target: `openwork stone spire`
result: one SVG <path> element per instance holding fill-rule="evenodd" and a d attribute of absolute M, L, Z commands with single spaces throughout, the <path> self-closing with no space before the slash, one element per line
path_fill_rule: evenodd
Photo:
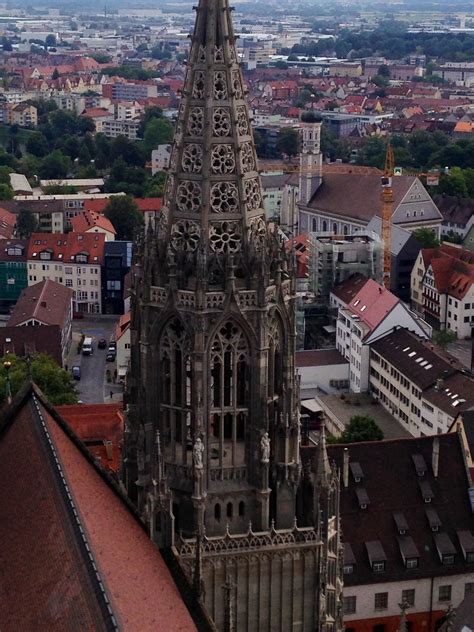
<path fill-rule="evenodd" d="M 212 253 L 234 254 L 241 251 L 243 244 L 251 241 L 254 247 L 265 242 L 267 235 L 260 182 L 257 167 L 256 155 L 244 92 L 243 81 L 237 58 L 228 0 L 200 0 L 185 82 L 183 98 L 179 111 L 165 192 L 164 208 L 160 230 L 162 237 L 166 237 L 172 251 L 191 254 L 200 249 Z"/>

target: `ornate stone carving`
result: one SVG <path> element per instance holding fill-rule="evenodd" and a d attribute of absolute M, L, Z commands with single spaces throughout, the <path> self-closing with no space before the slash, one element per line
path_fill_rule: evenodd
<path fill-rule="evenodd" d="M 244 188 L 247 208 L 251 211 L 260 209 L 262 205 L 262 200 L 260 187 L 259 183 L 258 178 L 251 178 L 244 181 Z"/>
<path fill-rule="evenodd" d="M 226 100 L 228 97 L 227 80 L 225 71 L 214 71 L 214 98 L 217 100 Z"/>
<path fill-rule="evenodd" d="M 228 144 L 219 144 L 212 147 L 211 158 L 212 172 L 215 174 L 229 174 L 234 172 L 235 168 L 235 160 L 232 146 Z"/>
<path fill-rule="evenodd" d="M 244 142 L 241 147 L 241 158 L 242 168 L 245 173 L 255 170 L 255 159 L 252 144 L 248 142 Z"/>
<path fill-rule="evenodd" d="M 193 449 L 193 455 L 194 467 L 197 469 L 203 469 L 203 459 L 204 445 L 202 441 L 201 437 L 198 436 L 194 444 Z"/>
<path fill-rule="evenodd" d="M 200 173 L 202 169 L 203 155 L 203 150 L 202 145 L 194 143 L 185 145 L 183 152 L 182 159 L 182 168 L 184 172 L 189 173 Z"/>
<path fill-rule="evenodd" d="M 236 185 L 232 182 L 220 182 L 212 185 L 210 194 L 211 200 L 211 208 L 213 213 L 234 213 L 238 211 L 238 190 Z"/>
<path fill-rule="evenodd" d="M 206 50 L 204 46 L 202 45 L 200 45 L 198 50 L 197 63 L 201 64 L 205 64 L 206 62 Z"/>
<path fill-rule="evenodd" d="M 220 309 L 224 305 L 226 297 L 224 293 L 220 292 L 214 292 L 206 294 L 206 308 L 215 309 Z"/>
<path fill-rule="evenodd" d="M 190 107 L 189 114 L 187 124 L 187 131 L 190 136 L 202 136 L 204 127 L 204 108 L 200 107 Z"/>
<path fill-rule="evenodd" d="M 246 108 L 245 106 L 237 106 L 237 121 L 238 133 L 241 135 L 248 135 L 249 131 L 249 127 L 247 115 Z"/>
<path fill-rule="evenodd" d="M 169 174 L 168 174 L 166 182 L 165 193 L 165 197 L 166 203 L 170 203 L 169 202 L 173 197 L 174 179 L 173 175 Z"/>
<path fill-rule="evenodd" d="M 215 46 L 214 51 L 214 62 L 217 63 L 224 63 L 224 54 L 223 47 L 221 46 Z"/>
<path fill-rule="evenodd" d="M 205 73 L 202 71 L 195 71 L 193 88 L 192 91 L 192 99 L 203 99 L 205 96 Z"/>
<path fill-rule="evenodd" d="M 201 186 L 198 182 L 190 181 L 181 181 L 178 186 L 176 203 L 179 210 L 183 212 L 191 213 L 195 213 L 199 212 L 201 203 Z"/>
<path fill-rule="evenodd" d="M 170 171 L 175 172 L 177 168 L 178 162 L 178 151 L 175 143 L 172 149 L 170 159 Z"/>
<path fill-rule="evenodd" d="M 270 440 L 269 436 L 267 432 L 265 432 L 261 438 L 260 444 L 261 454 L 261 462 L 264 463 L 269 463 L 270 457 Z"/>
<path fill-rule="evenodd" d="M 213 251 L 217 253 L 234 253 L 239 251 L 241 246 L 241 234 L 239 222 L 229 221 L 211 223 L 210 232 L 210 245 Z"/>
<path fill-rule="evenodd" d="M 255 217 L 250 220 L 250 240 L 253 244 L 259 248 L 265 245 L 266 240 L 267 236 L 267 226 L 265 220 L 261 217 Z"/>
<path fill-rule="evenodd" d="M 232 70 L 232 85 L 234 93 L 235 98 L 238 99 L 242 99 L 243 97 L 242 82 L 241 84 L 240 74 L 238 70 Z"/>
<path fill-rule="evenodd" d="M 231 126 L 230 109 L 225 107 L 214 108 L 213 115 L 213 135 L 218 137 L 229 136 L 231 133 Z"/>
<path fill-rule="evenodd" d="M 196 250 L 200 239 L 200 226 L 195 221 L 183 219 L 177 222 L 172 226 L 171 235 L 171 245 L 175 251 L 183 251 L 192 252 Z"/>

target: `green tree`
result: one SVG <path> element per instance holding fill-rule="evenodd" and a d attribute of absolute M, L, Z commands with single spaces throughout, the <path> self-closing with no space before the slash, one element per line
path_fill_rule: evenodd
<path fill-rule="evenodd" d="M 144 147 L 147 154 L 151 154 L 152 150 L 157 148 L 158 145 L 163 144 L 170 143 L 173 136 L 173 126 L 168 120 L 161 118 L 162 119 L 152 118 L 146 126 L 144 136 Z"/>
<path fill-rule="evenodd" d="M 367 415 L 355 415 L 352 416 L 348 425 L 337 441 L 339 443 L 354 443 L 366 441 L 373 441 L 382 440 L 385 436 L 371 416 Z"/>
<path fill-rule="evenodd" d="M 433 340 L 437 345 L 443 349 L 446 349 L 447 346 L 455 341 L 457 337 L 456 333 L 449 329 L 444 330 L 437 331 L 433 336 Z"/>
<path fill-rule="evenodd" d="M 9 185 L 1 183 L 0 186 L 0 200 L 9 200 L 13 199 L 14 195 L 14 191 L 13 190 Z"/>
<path fill-rule="evenodd" d="M 81 146 L 78 156 L 78 160 L 80 165 L 86 166 L 90 164 L 91 160 L 91 154 L 87 146 L 84 142 Z"/>
<path fill-rule="evenodd" d="M 16 393 L 23 385 L 27 379 L 30 371 L 32 379 L 42 391 L 50 402 L 55 405 L 73 404 L 77 403 L 77 395 L 72 377 L 68 372 L 59 367 L 51 357 L 45 354 L 35 354 L 30 360 L 30 370 L 27 361 L 23 358 L 19 358 L 11 354 L 0 359 L 0 404 L 5 400 L 7 372 L 3 362 L 8 359 L 11 363 L 9 373 L 12 395 Z"/>
<path fill-rule="evenodd" d="M 35 216 L 31 210 L 24 208 L 19 211 L 16 222 L 16 231 L 19 238 L 28 239 L 32 233 L 36 232 L 38 227 L 38 223 Z"/>
<path fill-rule="evenodd" d="M 56 46 L 56 38 L 54 34 L 48 34 L 45 40 L 45 42 L 46 46 L 51 47 L 52 47 Z"/>
<path fill-rule="evenodd" d="M 461 197 L 468 197 L 469 192 L 464 173 L 464 171 L 458 167 L 453 167 L 447 176 L 441 176 L 439 187 L 439 192 L 447 195 Z"/>
<path fill-rule="evenodd" d="M 283 128 L 279 130 L 277 138 L 277 149 L 279 153 L 285 154 L 289 156 L 294 156 L 298 154 L 299 150 L 300 139 L 299 134 L 297 130 L 292 128 Z"/>
<path fill-rule="evenodd" d="M 31 154 L 40 158 L 41 158 L 47 155 L 49 151 L 48 143 L 44 135 L 41 132 L 37 131 L 31 134 L 30 134 L 26 143 L 26 151 Z"/>
<path fill-rule="evenodd" d="M 131 196 L 112 196 L 104 210 L 104 214 L 112 223 L 116 231 L 116 238 L 119 240 L 132 240 L 135 234 L 143 224 L 143 218 L 136 204 Z"/>
<path fill-rule="evenodd" d="M 59 72 L 57 68 L 55 68 L 51 76 L 52 80 L 57 80 L 60 76 Z"/>
<path fill-rule="evenodd" d="M 70 166 L 70 159 L 59 150 L 54 150 L 42 160 L 39 170 L 39 175 L 44 179 L 55 179 L 67 177 Z"/>
<path fill-rule="evenodd" d="M 387 77 L 385 78 L 390 78 L 390 69 L 388 65 L 384 64 L 382 64 L 378 69 L 378 76 Z"/>
<path fill-rule="evenodd" d="M 439 247 L 440 243 L 435 233 L 431 229 L 425 228 L 420 228 L 412 232 L 413 235 L 421 245 L 424 248 L 434 248 Z"/>

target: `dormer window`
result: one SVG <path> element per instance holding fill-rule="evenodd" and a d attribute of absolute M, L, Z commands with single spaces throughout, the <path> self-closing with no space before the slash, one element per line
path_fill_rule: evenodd
<path fill-rule="evenodd" d="M 471 532 L 466 530 L 458 530 L 457 533 L 459 541 L 460 546 L 464 556 L 466 562 L 470 564 L 474 563 L 474 538 Z"/>
<path fill-rule="evenodd" d="M 343 563 L 343 574 L 348 575 L 353 573 L 356 560 L 350 543 L 345 542 L 343 545 L 344 554 Z"/>
<path fill-rule="evenodd" d="M 14 246 L 7 248 L 7 252 L 8 256 L 21 256 L 23 253 L 23 247 L 19 246 Z"/>
<path fill-rule="evenodd" d="M 360 463 L 356 462 L 351 462 L 350 465 L 351 472 L 356 483 L 360 483 L 363 479 L 364 478 L 363 471 L 360 465 Z"/>
<path fill-rule="evenodd" d="M 387 559 L 382 545 L 380 540 L 373 541 L 367 542 L 365 544 L 369 559 L 370 564 L 372 569 L 374 573 L 381 573 L 385 572 L 386 568 L 386 561 Z"/>
<path fill-rule="evenodd" d="M 370 504 L 370 500 L 368 495 L 366 489 L 360 487 L 355 490 L 360 508 L 365 510 L 368 506 Z"/>
<path fill-rule="evenodd" d="M 84 253 L 78 253 L 75 258 L 77 264 L 78 263 L 87 263 L 88 259 L 88 255 Z"/>
<path fill-rule="evenodd" d="M 435 533 L 434 538 L 439 557 L 443 565 L 449 566 L 455 564 L 455 556 L 456 550 L 450 538 L 447 533 Z"/>
<path fill-rule="evenodd" d="M 40 252 L 39 258 L 42 260 L 51 260 L 52 258 L 52 252 L 48 250 L 43 250 L 45 251 Z"/>
<path fill-rule="evenodd" d="M 372 565 L 372 569 L 373 571 L 378 573 L 383 572 L 385 572 L 385 561 L 380 561 L 378 562 L 374 562 Z"/>

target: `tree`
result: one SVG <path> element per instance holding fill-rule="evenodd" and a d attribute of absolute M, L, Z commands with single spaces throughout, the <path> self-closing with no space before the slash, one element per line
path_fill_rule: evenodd
<path fill-rule="evenodd" d="M 29 238 L 31 234 L 37 231 L 37 226 L 38 224 L 35 216 L 31 210 L 25 208 L 20 210 L 17 217 L 16 224 L 16 230 L 18 237 L 24 239 Z"/>
<path fill-rule="evenodd" d="M 57 80 L 60 76 L 59 72 L 57 68 L 55 68 L 51 76 L 52 80 Z"/>
<path fill-rule="evenodd" d="M 49 179 L 66 178 L 70 167 L 70 159 L 59 150 L 55 150 L 43 159 L 39 169 L 39 175 L 44 179 Z"/>
<path fill-rule="evenodd" d="M 437 345 L 443 349 L 446 349 L 447 346 L 455 341 L 457 337 L 456 333 L 449 329 L 445 329 L 447 330 L 443 330 L 436 332 L 433 336 L 433 340 Z"/>
<path fill-rule="evenodd" d="M 299 140 L 300 142 L 299 134 L 297 130 L 292 128 L 283 128 L 279 130 L 277 138 L 277 149 L 279 153 L 285 154 L 289 156 L 294 156 L 298 154 L 299 150 Z"/>
<path fill-rule="evenodd" d="M 150 120 L 146 127 L 144 135 L 144 143 L 145 151 L 149 154 L 161 144 L 171 143 L 173 135 L 173 125 L 167 120 L 162 118 L 158 119 L 155 118 Z"/>
<path fill-rule="evenodd" d="M 384 439 L 384 435 L 372 417 L 368 415 L 355 415 L 350 418 L 350 422 L 341 435 L 337 440 L 338 443 L 354 443 L 366 441 L 375 441 Z"/>
<path fill-rule="evenodd" d="M 137 206 L 132 197 L 128 196 L 112 196 L 104 210 L 104 214 L 112 223 L 116 231 L 116 238 L 119 240 L 132 240 L 135 234 L 143 224 L 143 218 Z"/>
<path fill-rule="evenodd" d="M 421 245 L 424 248 L 434 248 L 439 247 L 440 243 L 435 233 L 431 230 L 427 228 L 420 228 L 412 232 L 413 235 Z"/>
<path fill-rule="evenodd" d="M 0 184 L 0 200 L 9 200 L 13 199 L 14 195 L 14 191 L 13 190 L 9 185 L 5 184 Z"/>
<path fill-rule="evenodd" d="M 47 47 L 52 47 L 56 45 L 56 38 L 54 34 L 49 34 L 46 36 L 45 43 Z"/>
<path fill-rule="evenodd" d="M 5 400 L 7 372 L 3 362 L 8 359 L 11 363 L 9 373 L 12 396 L 20 389 L 28 378 L 29 373 L 31 370 L 31 378 L 42 391 L 50 402 L 55 405 L 73 404 L 77 403 L 77 395 L 72 377 L 68 372 L 59 367 L 51 357 L 45 354 L 35 354 L 30 360 L 30 369 L 26 359 L 17 357 L 12 354 L 9 354 L 0 359 L 0 404 Z"/>
<path fill-rule="evenodd" d="M 26 151 L 31 154 L 40 158 L 41 158 L 47 155 L 49 151 L 48 143 L 45 137 L 41 132 L 37 131 L 29 135 L 28 139 L 26 143 Z"/>
<path fill-rule="evenodd" d="M 378 73 L 376 73 L 380 76 L 388 78 L 390 77 L 390 69 L 388 65 L 384 64 L 382 64 L 378 69 Z"/>

